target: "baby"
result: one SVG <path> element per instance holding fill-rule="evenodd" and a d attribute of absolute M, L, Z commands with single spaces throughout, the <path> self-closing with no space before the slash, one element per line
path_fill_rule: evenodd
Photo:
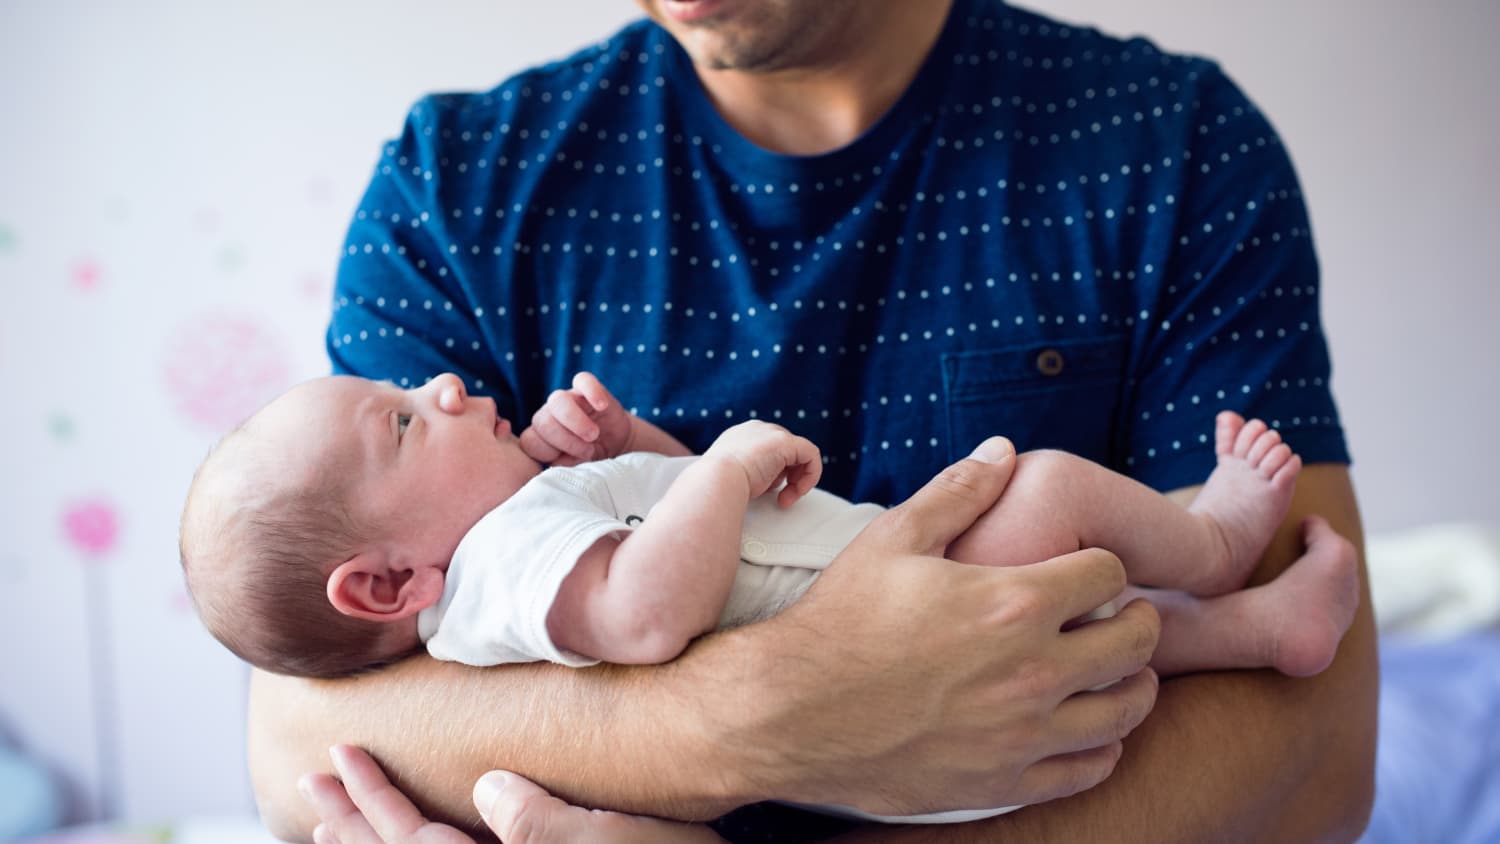
<path fill-rule="evenodd" d="M 468 396 L 460 379 L 447 373 L 414 390 L 343 375 L 309 381 L 277 398 L 217 445 L 194 477 L 183 516 L 180 551 L 191 593 L 205 625 L 238 656 L 272 672 L 313 676 L 346 675 L 396 660 L 425 645 L 432 656 L 480 665 L 545 659 L 568 665 L 668 662 L 703 632 L 765 618 L 796 599 L 881 507 L 849 502 L 815 488 L 823 463 L 814 444 L 775 425 L 754 420 L 729 428 L 698 458 L 656 426 L 628 413 L 593 376 L 581 372 L 571 390 L 555 392 L 519 438 L 489 398 Z M 1357 575 L 1345 558 L 1311 551 L 1269 584 L 1241 589 L 1288 508 L 1301 461 L 1264 423 L 1224 412 L 1215 431 L 1218 465 L 1189 508 L 1084 459 L 1050 450 L 1023 454 L 1000 500 L 946 550 L 951 559 L 974 564 L 1021 565 L 1094 545 L 1120 556 L 1132 584 L 1187 592 L 1163 604 L 1163 636 L 1151 665 L 1164 675 L 1209 669 L 1271 667 L 1296 676 L 1318 673 L 1330 662 L 1357 606 Z"/>

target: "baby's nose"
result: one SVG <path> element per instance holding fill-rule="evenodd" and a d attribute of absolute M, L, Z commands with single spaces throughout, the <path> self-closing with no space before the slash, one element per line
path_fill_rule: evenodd
<path fill-rule="evenodd" d="M 443 412 L 453 414 L 463 414 L 467 393 L 462 379 L 452 373 L 443 373 L 433 379 L 435 388 L 438 392 L 438 406 Z"/>

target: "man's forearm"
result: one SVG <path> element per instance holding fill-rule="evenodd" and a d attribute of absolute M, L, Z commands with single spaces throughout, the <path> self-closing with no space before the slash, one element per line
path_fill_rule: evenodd
<path fill-rule="evenodd" d="M 1348 759 L 1365 755 L 1364 741 L 1320 733 L 1313 719 L 1299 726 L 1295 718 L 1306 713 L 1308 703 L 1297 694 L 1266 688 L 1260 681 L 1283 682 L 1258 671 L 1263 676 L 1197 675 L 1164 683 L 1151 718 L 1127 740 L 1124 754 L 1111 779 L 1076 796 L 960 827 L 869 827 L 840 840 L 840 844 L 881 844 L 1026 842 L 1292 842 L 1350 841 L 1356 837 L 1368 813 L 1369 771 Z"/>
<path fill-rule="evenodd" d="M 582 670 L 537 663 L 478 669 L 418 656 L 372 674 L 341 681 L 309 681 L 255 672 L 251 688 L 249 716 L 249 763 L 258 803 L 267 828 L 285 840 L 310 841 L 315 818 L 296 792 L 297 779 L 307 772 L 332 771 L 326 749 L 337 742 L 366 747 L 419 806 L 435 818 L 472 828 L 478 821 L 468 797 L 478 775 L 497 766 L 514 769 L 579 804 L 619 806 L 638 813 L 708 818 L 752 799 L 735 775 L 745 768 L 732 763 L 733 753 L 700 729 L 704 718 L 733 709 L 733 698 L 746 679 L 736 675 L 743 636 L 727 641 L 714 660 L 691 660 L 645 669 L 604 666 Z M 716 706 L 712 696 L 724 689 L 724 706 Z"/>
<path fill-rule="evenodd" d="M 960 828 L 932 829 L 865 829 L 850 837 L 848 842 L 1134 841 L 1167 842 L 1352 841 L 1368 821 L 1373 785 L 1378 671 L 1375 628 L 1366 587 L 1360 609 L 1332 667 L 1312 679 L 1291 679 L 1266 671 L 1192 675 L 1164 683 L 1151 716 L 1126 740 L 1124 755 L 1111 778 L 1087 792 Z M 1361 550 L 1361 527 L 1345 469 L 1317 465 L 1305 471 L 1287 527 L 1295 527 L 1304 513 L 1319 512 Z M 1301 552 L 1298 535 L 1282 530 L 1257 578 L 1273 577 Z"/>

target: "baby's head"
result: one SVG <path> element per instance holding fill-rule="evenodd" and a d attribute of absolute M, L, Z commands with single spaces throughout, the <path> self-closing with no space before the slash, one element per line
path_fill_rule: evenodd
<path fill-rule="evenodd" d="M 244 660 L 273 672 L 306 676 L 339 676 L 391 661 L 417 648 L 416 614 L 442 597 L 444 573 L 461 538 L 477 521 L 541 470 L 525 453 L 491 399 L 469 397 L 458 377 L 444 374 L 415 390 L 343 375 L 308 381 L 273 401 L 218 443 L 195 475 L 183 514 L 180 549 L 188 586 L 203 622 L 216 637 Z"/>

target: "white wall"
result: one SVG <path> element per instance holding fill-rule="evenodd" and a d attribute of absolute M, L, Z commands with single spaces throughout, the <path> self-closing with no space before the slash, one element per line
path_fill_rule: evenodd
<path fill-rule="evenodd" d="M 0 376 L 9 404 L 0 456 L 0 640 L 0 728 L 69 775 L 91 813 L 102 779 L 117 785 L 122 815 L 142 822 L 185 814 L 249 812 L 243 765 L 243 670 L 200 630 L 187 609 L 175 560 L 175 521 L 190 471 L 226 422 L 281 386 L 324 370 L 320 334 L 340 236 L 383 140 L 398 130 L 408 104 L 427 90 L 487 87 L 521 66 L 564 54 L 634 15 L 629 0 L 471 0 L 300 2 L 289 0 L 2 0 L 0 14 Z M 1368 527 L 1378 531 L 1455 518 L 1500 525 L 1489 423 L 1500 415 L 1493 246 L 1500 238 L 1500 172 L 1490 160 L 1500 147 L 1500 59 L 1489 43 L 1500 30 L 1500 5 L 1486 0 L 1447 0 L 1422 6 L 1390 0 L 1048 0 L 1037 8 L 1219 58 L 1280 127 L 1305 181 L 1325 269 L 1325 314 Z M 95 760 L 100 739 L 115 736 L 117 772 L 104 777 Z M 103 737 L 93 729 L 94 676 L 107 682 Z M 116 518 L 69 532 L 62 519 L 73 510 Z"/>

